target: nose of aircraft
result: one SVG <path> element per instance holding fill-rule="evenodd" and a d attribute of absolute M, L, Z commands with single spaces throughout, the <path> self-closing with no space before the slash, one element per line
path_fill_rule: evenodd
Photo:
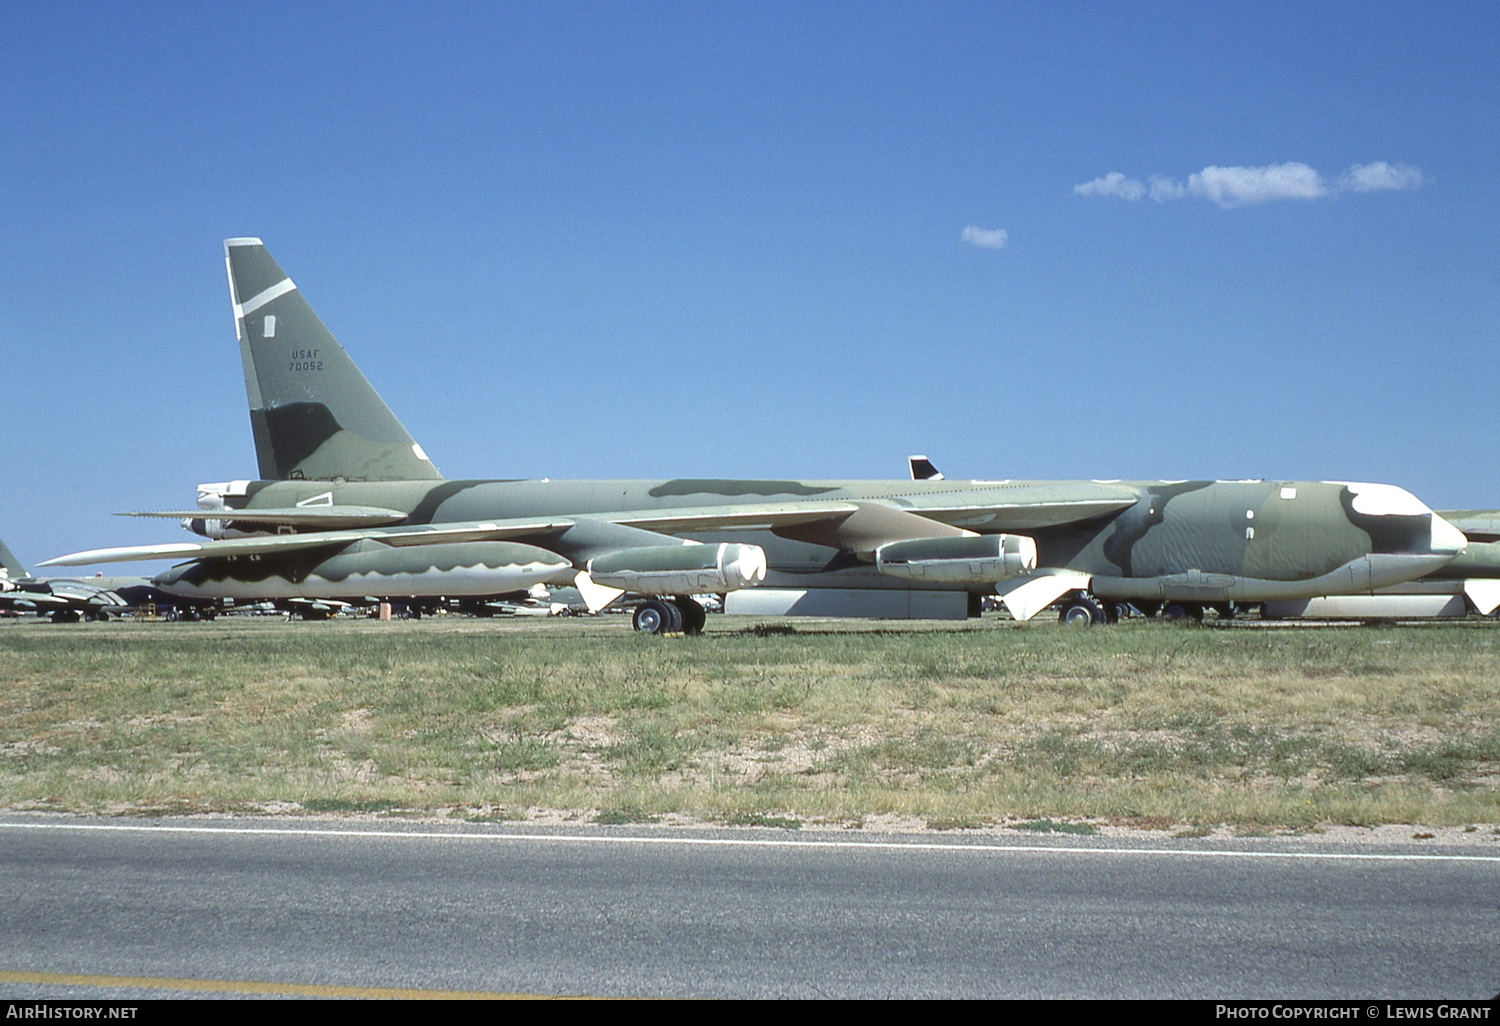
<path fill-rule="evenodd" d="M 1428 506 L 1405 489 L 1390 485 L 1380 484 L 1351 483 L 1347 486 L 1352 496 L 1352 512 L 1377 520 L 1383 517 L 1412 518 L 1426 516 L 1430 522 L 1426 538 L 1407 536 L 1399 551 L 1406 550 L 1415 555 L 1456 556 L 1464 552 L 1468 545 L 1468 539 L 1462 532 L 1431 510 Z M 1426 552 L 1421 551 L 1425 544 Z"/>
<path fill-rule="evenodd" d="M 1436 513 L 1431 513 L 1431 552 L 1439 554 L 1450 554 L 1456 556 L 1462 554 L 1468 546 L 1468 539 L 1461 531 Z"/>

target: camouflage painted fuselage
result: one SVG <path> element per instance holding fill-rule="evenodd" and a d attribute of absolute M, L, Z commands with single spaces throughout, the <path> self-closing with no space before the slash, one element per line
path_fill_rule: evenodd
<path fill-rule="evenodd" d="M 1386 486 L 1280 481 L 1174 482 L 790 481 L 672 479 L 659 481 L 498 481 L 470 480 L 363 482 L 294 481 L 252 482 L 229 505 L 246 509 L 291 507 L 321 498 L 335 506 L 378 507 L 406 513 L 404 524 L 439 524 L 500 519 L 560 517 L 618 519 L 623 512 L 708 510 L 752 503 L 876 504 L 981 534 L 1023 534 L 1036 540 L 1038 568 L 1091 575 L 1093 592 L 1114 599 L 1258 600 L 1362 591 L 1422 576 L 1447 564 L 1462 547 L 1462 537 L 1405 492 Z M 831 525 L 809 527 L 676 532 L 696 540 L 750 542 L 764 547 L 769 565 L 765 588 L 993 590 L 993 584 L 932 584 L 887 576 L 841 541 Z M 559 555 L 573 568 L 612 546 L 591 542 L 587 532 L 550 532 L 515 540 Z M 230 561 L 191 572 L 201 587 L 214 577 L 244 577 L 249 569 Z M 298 567 L 271 561 L 248 573 L 262 581 L 279 574 L 295 579 Z M 349 594 L 380 594 L 383 588 L 363 578 Z M 1096 506 L 1107 511 L 1079 520 L 1076 513 Z M 421 561 L 420 550 L 407 550 L 402 559 Z M 404 586 L 391 585 L 386 593 L 405 594 Z M 618 532 L 631 528 L 603 523 Z"/>

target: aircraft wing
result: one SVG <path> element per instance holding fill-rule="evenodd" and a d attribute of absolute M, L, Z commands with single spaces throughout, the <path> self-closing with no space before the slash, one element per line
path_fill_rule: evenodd
<path fill-rule="evenodd" d="M 1075 523 L 1127 508 L 1139 500 L 1133 496 L 1127 499 L 1093 499 L 1062 503 L 999 505 L 978 504 L 970 506 L 915 507 L 910 511 L 946 524 L 970 528 L 984 527 L 992 531 L 1024 531 Z"/>
<path fill-rule="evenodd" d="M 881 507 L 919 516 L 942 525 L 998 531 L 1016 531 L 1062 525 L 1125 509 L 1140 500 L 1136 490 L 1114 484 L 1068 483 L 1064 486 L 1025 486 L 1013 495 L 994 495 L 986 482 L 976 482 L 973 499 L 965 501 L 968 492 L 915 494 L 886 500 L 814 500 L 628 511 L 588 514 L 590 518 L 668 533 L 702 531 L 788 528 L 847 517 L 869 507 Z M 939 527 L 933 534 L 948 534 Z"/>
<path fill-rule="evenodd" d="M 369 540 L 397 547 L 436 544 L 502 540 L 560 529 L 574 524 L 571 518 L 545 520 L 523 519 L 504 521 L 480 521 L 406 527 L 327 531 L 215 541 L 172 543 L 89 550 L 54 558 L 38 566 L 70 566 L 100 563 L 165 559 L 184 560 L 218 559 L 245 556 L 272 556 L 316 548 L 347 545 L 357 541 Z"/>
<path fill-rule="evenodd" d="M 1122 509 L 1139 500 L 1134 490 L 1108 485 L 1027 488 L 1011 496 L 994 497 L 994 489 L 981 481 L 972 501 L 964 501 L 967 491 L 955 495 L 920 494 L 879 501 L 815 500 L 603 512 L 551 518 L 522 518 L 421 525 L 355 528 L 226 540 L 172 543 L 89 550 L 50 559 L 39 566 L 69 566 L 158 559 L 193 560 L 277 555 L 368 540 L 394 547 L 509 540 L 556 532 L 590 522 L 614 524 L 642 531 L 642 536 L 595 548 L 594 554 L 678 541 L 668 535 L 708 531 L 772 529 L 865 554 L 883 542 L 974 533 L 973 528 L 1016 531 L 1069 523 Z M 397 513 L 365 507 L 320 507 L 325 510 L 366 510 L 373 516 Z M 271 510 L 271 516 L 302 515 L 297 511 Z M 226 512 L 226 519 L 240 519 L 240 511 Z"/>
<path fill-rule="evenodd" d="M 51 595 L 66 602 L 87 605 L 105 605 L 109 606 L 125 604 L 121 598 L 109 590 L 78 582 L 53 581 L 48 584 Z"/>
<path fill-rule="evenodd" d="M 393 525 L 406 519 L 408 515 L 400 511 L 376 507 L 331 505 L 311 507 L 227 509 L 198 509 L 174 511 L 129 512 L 116 514 L 120 516 L 179 519 L 206 519 L 294 527 L 305 530 L 332 530 Z"/>
<path fill-rule="evenodd" d="M 973 481 L 962 491 L 916 493 L 893 500 L 900 508 L 951 525 L 985 532 L 1022 531 L 1074 523 L 1128 508 L 1140 500 L 1140 494 L 1135 488 L 1114 482 L 1066 482 L 1015 484 L 1008 482 Z"/>
<path fill-rule="evenodd" d="M 681 507 L 669 509 L 627 511 L 590 515 L 596 519 L 664 533 L 695 531 L 768 529 L 805 524 L 850 515 L 858 511 L 860 505 L 847 501 L 828 502 L 746 503 L 713 507 Z"/>
<path fill-rule="evenodd" d="M 0 593 L 0 608 L 10 608 L 32 610 L 40 608 L 53 609 L 65 607 L 70 604 L 68 599 L 43 592 L 12 591 Z"/>

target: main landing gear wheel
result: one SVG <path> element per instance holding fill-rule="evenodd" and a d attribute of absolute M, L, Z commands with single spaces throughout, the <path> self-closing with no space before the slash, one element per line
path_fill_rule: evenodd
<path fill-rule="evenodd" d="M 1202 623 L 1204 618 L 1204 610 L 1202 606 L 1196 603 L 1168 603 L 1162 612 L 1162 617 L 1169 622 L 1184 623 Z"/>
<path fill-rule="evenodd" d="M 1108 618 L 1102 605 L 1090 595 L 1080 594 L 1069 600 L 1064 606 L 1059 616 L 1059 622 L 1072 627 L 1089 627 L 1106 623 Z"/>
<path fill-rule="evenodd" d="M 682 616 L 682 629 L 687 635 L 700 635 L 706 622 L 707 613 L 704 607 L 690 597 L 678 596 L 671 601 Z"/>
<path fill-rule="evenodd" d="M 638 606 L 633 617 L 633 625 L 636 630 L 657 634 L 681 633 L 684 629 L 684 614 L 675 603 L 654 599 L 650 599 Z"/>

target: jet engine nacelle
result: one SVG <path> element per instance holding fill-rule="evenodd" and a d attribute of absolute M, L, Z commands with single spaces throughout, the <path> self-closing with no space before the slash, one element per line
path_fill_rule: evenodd
<path fill-rule="evenodd" d="M 1000 534 L 908 540 L 888 543 L 875 550 L 875 563 L 881 573 L 909 580 L 956 584 L 987 584 L 1028 572 L 1037 566 L 1036 542 L 1028 536 Z"/>
<path fill-rule="evenodd" d="M 195 518 L 182 518 L 181 525 L 189 532 L 214 540 L 227 540 L 266 536 L 275 532 L 261 525 L 225 518 Z M 292 533 L 292 528 L 285 528 L 279 533 Z"/>
<path fill-rule="evenodd" d="M 226 521 L 218 519 L 194 518 L 184 518 L 181 522 L 184 529 L 192 533 L 215 540 L 222 540 L 232 537 L 241 537 L 243 532 L 231 531 L 226 527 Z"/>
<path fill-rule="evenodd" d="M 767 568 L 766 554 L 760 545 L 721 543 L 716 545 L 695 544 L 627 549 L 597 557 L 588 563 L 588 572 L 594 583 L 630 592 L 658 595 L 686 595 L 728 592 L 755 585 L 764 580 Z"/>
<path fill-rule="evenodd" d="M 247 495 L 250 483 L 247 479 L 228 482 L 200 483 L 197 487 L 197 506 L 206 511 L 204 517 L 186 518 L 181 521 L 183 527 L 189 532 L 215 540 L 223 540 L 248 537 L 270 533 L 262 529 L 242 529 L 230 526 L 234 522 L 228 517 L 213 517 L 212 514 L 231 512 L 227 498 L 241 498 Z"/>

